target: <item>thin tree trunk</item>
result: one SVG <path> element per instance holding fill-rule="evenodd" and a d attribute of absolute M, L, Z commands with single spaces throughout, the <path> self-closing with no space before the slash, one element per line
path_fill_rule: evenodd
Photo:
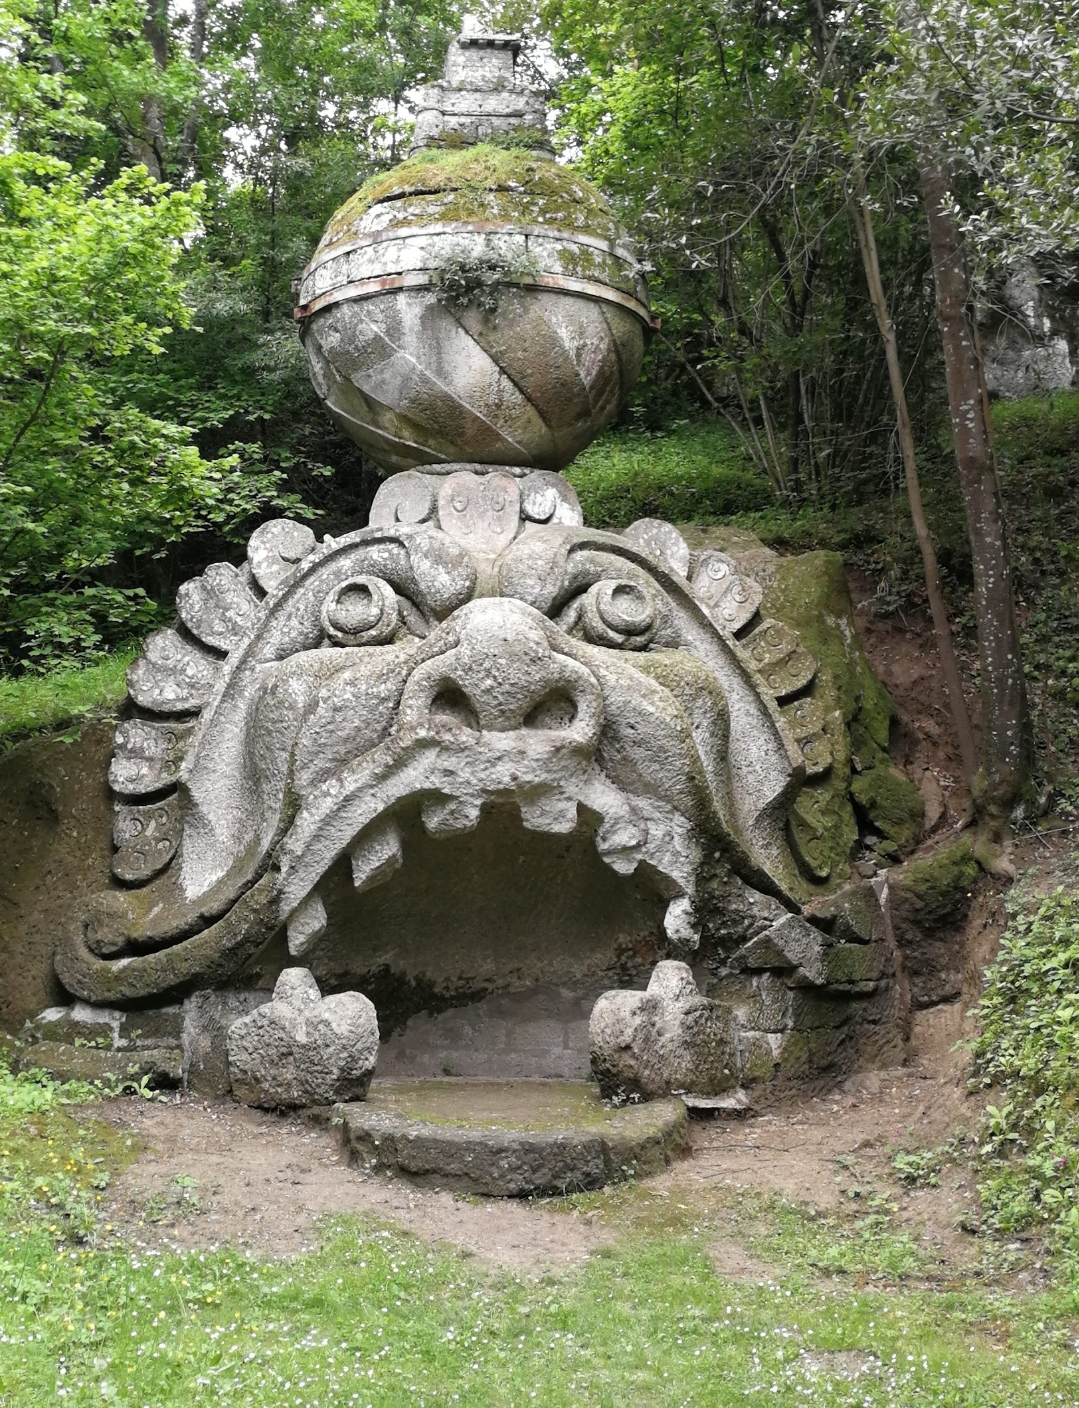
<path fill-rule="evenodd" d="M 942 339 L 954 445 L 972 553 L 975 590 L 975 611 L 980 655 L 983 720 L 983 767 L 977 779 L 975 803 L 987 844 L 997 846 L 1006 836 L 1009 814 L 1027 786 L 1032 762 L 1032 739 L 1013 594 L 1003 508 L 993 460 L 981 374 L 970 314 L 970 290 L 960 230 L 951 209 L 951 193 L 947 174 L 937 161 L 923 156 L 921 178 L 936 291 L 937 316 Z"/>
<path fill-rule="evenodd" d="M 954 649 L 950 624 L 941 584 L 935 548 L 922 502 L 913 431 L 898 352 L 897 338 L 881 276 L 871 210 L 864 184 L 859 175 L 857 195 L 852 207 L 870 296 L 882 338 L 897 421 L 897 430 L 903 460 L 912 520 L 923 563 L 927 594 L 934 626 L 939 657 L 961 755 L 965 780 L 973 795 L 974 779 L 978 769 L 978 755 Z"/>
<path fill-rule="evenodd" d="M 144 97 L 141 104 L 143 131 L 135 144 L 137 156 L 157 182 L 164 182 L 166 140 L 163 103 L 159 95 L 151 94 Z M 167 13 L 164 0 L 147 0 L 142 26 L 144 37 L 150 46 L 157 72 L 163 74 L 167 66 Z"/>
<path fill-rule="evenodd" d="M 178 158 L 184 171 L 194 163 L 197 148 L 201 103 L 201 91 L 195 95 L 183 125 L 178 150 Z M 194 0 L 188 49 L 191 62 L 197 68 L 201 68 L 205 55 L 207 20 L 207 0 Z"/>

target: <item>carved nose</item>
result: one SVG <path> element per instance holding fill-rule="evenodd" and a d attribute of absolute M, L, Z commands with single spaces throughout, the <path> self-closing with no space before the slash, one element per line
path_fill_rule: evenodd
<path fill-rule="evenodd" d="M 418 666 L 405 685 L 400 708 L 400 726 L 413 731 L 432 733 L 441 737 L 458 737 L 467 732 L 507 732 L 521 729 L 563 733 L 581 741 L 597 737 L 602 719 L 602 699 L 597 681 L 585 667 L 551 649 L 544 618 L 519 603 L 503 600 L 473 603 L 454 618 L 456 646 Z"/>

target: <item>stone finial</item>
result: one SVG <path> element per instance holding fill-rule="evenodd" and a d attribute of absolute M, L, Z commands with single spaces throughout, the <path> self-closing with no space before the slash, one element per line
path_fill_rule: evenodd
<path fill-rule="evenodd" d="M 728 1013 L 700 993 L 688 964 L 668 959 L 656 965 L 646 991 L 612 990 L 601 995 L 593 1009 L 589 1026 L 589 1042 L 593 1072 L 604 1096 L 636 1095 L 653 1100 L 676 1092 L 713 1097 L 735 1087 L 737 1058 Z"/>
<path fill-rule="evenodd" d="M 272 1001 L 232 1024 L 227 1033 L 228 1063 L 234 1095 L 244 1103 L 265 1108 L 293 1108 L 365 1099 L 375 1067 L 380 1039 L 374 1005 L 359 992 L 346 992 L 323 998 L 312 974 L 304 968 L 285 969 L 277 980 Z"/>
<path fill-rule="evenodd" d="M 551 149 L 546 133 L 546 109 L 543 94 L 517 81 L 516 66 L 521 46 L 521 35 L 486 30 L 474 16 L 464 16 L 460 34 L 449 44 L 442 79 L 419 90 L 416 123 L 410 155 L 427 147 L 461 147 L 510 136 L 522 144 L 550 153 Z"/>

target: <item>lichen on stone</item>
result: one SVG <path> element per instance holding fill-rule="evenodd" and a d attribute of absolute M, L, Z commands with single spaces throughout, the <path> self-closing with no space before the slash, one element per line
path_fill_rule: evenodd
<path fill-rule="evenodd" d="M 486 143 L 470 147 L 425 149 L 390 171 L 370 178 L 331 218 L 320 243 L 320 252 L 355 236 L 360 219 L 376 204 L 402 202 L 400 227 L 428 223 L 433 218 L 445 222 L 480 221 L 487 220 L 585 232 L 614 243 L 626 236 L 604 198 L 589 183 L 568 168 L 529 149 Z M 426 197 L 437 198 L 437 211 L 433 213 Z"/>

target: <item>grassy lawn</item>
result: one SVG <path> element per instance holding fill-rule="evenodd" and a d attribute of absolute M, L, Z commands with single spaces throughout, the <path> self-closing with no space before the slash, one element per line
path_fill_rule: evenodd
<path fill-rule="evenodd" d="M 125 673 L 136 652 L 118 652 L 94 664 L 69 666 L 43 673 L 28 673 L 13 677 L 0 677 L 0 747 L 26 735 L 77 723 L 80 719 L 115 708 L 126 694 Z"/>
<path fill-rule="evenodd" d="M 121 1240 L 102 1213 L 105 1184 L 137 1151 L 88 1107 L 63 1104 L 88 1092 L 4 1076 L 0 1083 L 0 1151 L 4 1161 L 0 1206 L 0 1402 L 7 1408 L 49 1405 L 276 1405 L 309 1408 L 349 1405 L 606 1405 L 723 1405 L 757 1401 L 783 1405 L 962 1405 L 966 1408 L 1078 1401 L 1079 1281 L 1062 1276 L 1051 1289 L 1023 1296 L 981 1269 L 966 1285 L 934 1286 L 924 1252 L 891 1225 L 882 1204 L 860 1216 L 817 1218 L 790 1204 L 734 1193 L 721 1218 L 762 1261 L 755 1280 L 728 1280 L 715 1272 L 709 1251 L 720 1230 L 715 1205 L 676 1204 L 635 1185 L 563 1201 L 566 1213 L 593 1211 L 620 1230 L 620 1240 L 575 1272 L 539 1279 L 489 1274 L 465 1256 L 433 1250 L 418 1240 L 372 1221 L 327 1220 L 320 1251 L 288 1260 L 263 1260 L 226 1249 L 182 1253 Z"/>

